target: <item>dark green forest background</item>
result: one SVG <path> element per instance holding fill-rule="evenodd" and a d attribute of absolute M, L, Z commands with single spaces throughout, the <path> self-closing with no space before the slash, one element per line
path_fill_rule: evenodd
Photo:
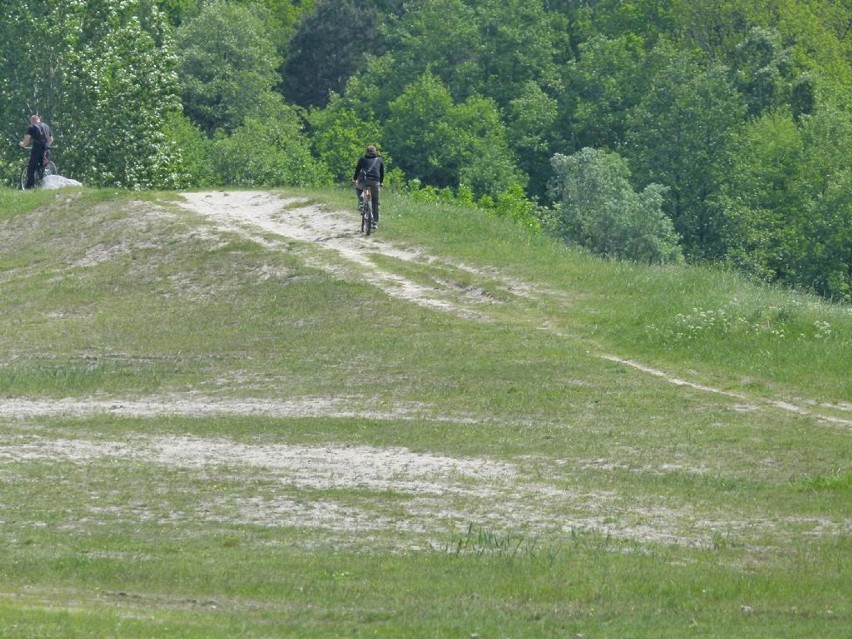
<path fill-rule="evenodd" d="M 355 161 L 367 143 L 376 144 L 388 162 L 387 186 L 421 199 L 470 203 L 608 257 L 653 262 L 715 263 L 734 268 L 757 279 L 811 291 L 833 300 L 852 301 L 852 0 L 174 0 L 4 0 L 0 9 L 0 111 L 8 142 L 0 160 L 6 182 L 11 185 L 25 158 L 17 147 L 30 113 L 39 112 L 55 131 L 60 172 L 88 184 L 141 190 L 221 186 L 323 186 L 349 182 Z"/>

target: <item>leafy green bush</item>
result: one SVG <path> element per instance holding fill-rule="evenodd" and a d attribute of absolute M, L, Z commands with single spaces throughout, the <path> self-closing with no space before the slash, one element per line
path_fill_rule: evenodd
<path fill-rule="evenodd" d="M 552 186 L 554 197 L 558 200 L 547 223 L 551 232 L 569 243 L 583 246 L 598 255 L 641 262 L 656 263 L 679 262 L 683 258 L 671 220 L 661 210 L 665 188 L 656 184 L 649 184 L 640 194 L 634 191 L 629 181 L 630 172 L 626 163 L 618 154 L 589 148 L 570 156 L 556 154 L 551 161 L 556 176 Z"/>
<path fill-rule="evenodd" d="M 285 104 L 279 100 L 268 105 L 265 117 L 250 116 L 230 135 L 219 134 L 212 144 L 214 151 L 212 161 L 219 183 L 240 186 L 317 186 L 330 184 L 332 180 L 328 167 L 311 156 L 309 144 L 301 129 L 301 123 L 296 109 Z"/>
<path fill-rule="evenodd" d="M 325 109 L 313 111 L 308 117 L 312 128 L 311 139 L 312 148 L 315 156 L 328 166 L 335 180 L 346 182 L 350 181 L 357 158 L 363 155 L 366 144 L 374 144 L 381 150 L 381 128 L 377 123 L 359 116 L 353 107 L 343 98 L 332 96 L 330 103 Z M 386 171 L 389 158 L 380 150 L 386 162 Z"/>
<path fill-rule="evenodd" d="M 441 203 L 465 206 L 482 210 L 498 217 L 509 219 L 518 224 L 535 231 L 541 231 L 542 225 L 533 202 L 527 199 L 522 188 L 518 185 L 514 185 L 493 197 L 486 195 L 476 200 L 472 189 L 465 185 L 460 186 L 456 193 L 450 187 L 439 188 L 429 185 L 424 185 L 416 179 L 405 184 L 405 190 L 414 202 L 437 204 Z"/>
<path fill-rule="evenodd" d="M 203 187 L 212 185 L 216 183 L 216 174 L 209 160 L 212 155 L 211 150 L 212 144 L 201 131 L 185 116 L 181 114 L 175 114 L 167 123 L 167 134 L 175 143 L 180 151 L 182 174 L 182 183 L 186 186 Z"/>

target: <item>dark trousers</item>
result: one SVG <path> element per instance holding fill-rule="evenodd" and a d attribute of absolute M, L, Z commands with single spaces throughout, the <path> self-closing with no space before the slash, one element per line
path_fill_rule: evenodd
<path fill-rule="evenodd" d="M 32 149 L 27 169 L 26 189 L 34 188 L 35 180 L 35 175 L 43 169 L 45 154 L 45 149 L 42 147 L 36 148 L 35 145 Z"/>

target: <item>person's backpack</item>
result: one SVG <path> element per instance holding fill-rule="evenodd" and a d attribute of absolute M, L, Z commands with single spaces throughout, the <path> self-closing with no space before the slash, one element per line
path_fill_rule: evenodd
<path fill-rule="evenodd" d="M 362 167 L 358 175 L 358 182 L 365 182 L 368 178 L 368 173 L 372 171 L 374 174 L 376 173 L 375 168 L 379 159 L 377 156 L 368 160 L 370 163 L 369 167 Z M 373 179 L 379 179 L 377 177 Z"/>
<path fill-rule="evenodd" d="M 38 134 L 34 138 L 34 142 L 44 146 L 48 146 L 49 142 L 49 135 L 47 127 L 44 123 L 39 122 L 35 126 Z"/>

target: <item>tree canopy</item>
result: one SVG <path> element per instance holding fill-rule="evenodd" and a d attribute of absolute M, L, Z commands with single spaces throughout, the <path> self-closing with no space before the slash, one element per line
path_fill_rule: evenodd
<path fill-rule="evenodd" d="M 119 4 L 104 0 L 58 0 L 48 4 L 9 0 L 0 11 L 3 48 L 0 57 L 4 70 L 0 93 L 0 107 L 12 138 L 20 134 L 29 113 L 39 113 L 52 125 L 65 170 L 88 183 L 113 185 L 130 188 L 173 187 L 187 182 L 181 168 L 180 151 L 169 144 L 163 125 L 180 107 L 170 26 L 157 6 L 145 0 L 125 0 Z M 7 150 L 6 159 L 14 161 Z"/>

